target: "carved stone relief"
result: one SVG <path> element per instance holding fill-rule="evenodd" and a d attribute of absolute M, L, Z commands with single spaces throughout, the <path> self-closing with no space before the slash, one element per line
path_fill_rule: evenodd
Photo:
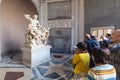
<path fill-rule="evenodd" d="M 71 23 L 71 19 L 64 19 L 62 20 L 49 20 L 48 23 L 48 27 L 53 28 L 71 28 L 72 27 Z"/>

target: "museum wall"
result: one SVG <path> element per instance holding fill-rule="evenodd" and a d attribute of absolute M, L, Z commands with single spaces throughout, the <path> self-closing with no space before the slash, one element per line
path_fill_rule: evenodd
<path fill-rule="evenodd" d="M 51 20 L 56 19 L 70 19 L 71 17 L 71 1 L 59 1 L 61 2 L 57 1 L 59 2 L 48 3 L 48 19 L 50 20 L 53 19 Z"/>
<path fill-rule="evenodd" d="M 116 29 L 120 28 L 120 0 L 85 0 L 84 4 L 85 6 L 84 5 L 85 9 L 85 33 L 88 33 L 89 32 L 91 27 L 108 26 L 115 26 Z"/>
<path fill-rule="evenodd" d="M 2 9 L 1 16 L 1 37 L 2 41 L 1 39 L 2 43 L 1 41 L 2 49 L 2 53 L 10 51 L 14 51 L 18 50 L 18 52 L 23 45 L 25 41 L 24 36 L 25 32 L 26 33 L 28 25 L 28 21 L 25 19 L 24 14 L 31 14 L 29 15 L 37 14 L 37 11 L 33 3 L 29 0 L 2 0 L 1 11 Z"/>
<path fill-rule="evenodd" d="M 70 53 L 70 49 L 69 51 L 71 44 L 71 1 L 69 0 L 65 1 L 61 1 L 48 3 L 48 27 L 52 28 L 50 30 L 50 35 L 48 39 L 48 44 L 52 46 L 51 51 L 51 53 L 61 53 L 65 54 Z"/>

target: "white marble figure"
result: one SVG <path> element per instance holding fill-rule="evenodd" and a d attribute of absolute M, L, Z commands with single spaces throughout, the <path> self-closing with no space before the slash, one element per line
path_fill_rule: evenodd
<path fill-rule="evenodd" d="M 32 19 L 30 16 L 31 15 L 25 14 L 26 20 L 27 18 L 30 22 L 28 25 L 28 31 L 25 36 L 27 46 L 28 45 L 46 45 L 47 40 L 49 35 L 49 32 L 50 28 L 48 28 L 42 27 L 37 19 L 39 17 L 36 15 L 34 15 Z"/>

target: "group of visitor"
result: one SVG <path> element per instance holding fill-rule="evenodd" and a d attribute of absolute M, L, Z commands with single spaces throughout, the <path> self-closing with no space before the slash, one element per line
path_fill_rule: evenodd
<path fill-rule="evenodd" d="M 79 79 L 84 80 L 116 80 L 116 72 L 117 72 L 117 76 L 119 73 L 116 71 L 118 70 L 115 66 L 114 64 L 116 61 L 116 59 L 120 57 L 119 53 L 120 53 L 120 30 L 118 30 L 114 31 L 110 36 L 110 34 L 106 34 L 106 36 L 101 36 L 102 41 L 98 42 L 97 43 L 97 39 L 93 36 L 89 34 L 86 34 L 85 37 L 85 41 L 81 42 L 80 41 L 77 45 L 77 47 L 73 56 L 72 63 L 73 67 L 74 71 L 73 69 L 74 74 L 72 79 L 75 80 L 81 80 Z M 119 56 L 115 56 L 117 53 Z"/>

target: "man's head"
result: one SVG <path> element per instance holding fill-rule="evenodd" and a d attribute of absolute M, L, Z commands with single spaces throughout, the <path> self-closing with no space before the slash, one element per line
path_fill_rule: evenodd
<path fill-rule="evenodd" d="M 90 39 L 91 39 L 91 38 L 90 34 L 85 34 L 85 40 Z"/>

